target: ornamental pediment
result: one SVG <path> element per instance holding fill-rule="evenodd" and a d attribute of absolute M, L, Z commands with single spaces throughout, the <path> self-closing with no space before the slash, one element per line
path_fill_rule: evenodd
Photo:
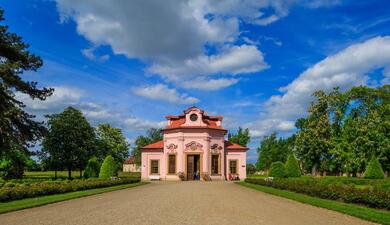
<path fill-rule="evenodd" d="M 172 143 L 168 145 L 167 144 L 166 148 L 169 153 L 176 153 L 176 150 L 177 148 L 179 146 Z"/>
<path fill-rule="evenodd" d="M 223 147 L 217 144 L 213 144 L 210 148 L 210 150 L 212 154 L 216 154 L 220 153 L 223 148 Z"/>
<path fill-rule="evenodd" d="M 202 151 L 202 147 L 204 146 L 199 143 L 195 141 L 193 141 L 188 143 L 184 146 L 186 147 L 185 150 L 188 151 Z"/>

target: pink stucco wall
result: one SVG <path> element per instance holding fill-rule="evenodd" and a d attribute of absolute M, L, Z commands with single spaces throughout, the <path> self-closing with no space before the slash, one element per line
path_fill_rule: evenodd
<path fill-rule="evenodd" d="M 239 178 L 242 180 L 246 178 L 246 152 L 244 151 L 239 151 L 231 152 L 233 151 L 230 151 L 226 152 L 226 158 L 225 156 L 226 166 L 227 164 L 226 169 L 227 169 L 226 174 L 230 173 L 229 172 L 229 163 L 228 165 L 229 160 L 238 160 L 238 168 Z"/>
<path fill-rule="evenodd" d="M 201 118 L 201 111 L 196 108 L 186 114 L 186 120 L 182 128 L 163 131 L 164 150 L 159 152 L 155 150 L 151 151 L 143 151 L 141 155 L 142 160 L 141 173 L 142 179 L 147 180 L 149 179 L 150 171 L 150 160 L 154 159 L 158 159 L 159 161 L 160 178 L 164 180 L 179 180 L 177 173 L 186 171 L 186 154 L 201 154 L 202 158 L 202 164 L 201 173 L 210 175 L 211 167 L 211 154 L 214 153 L 221 154 L 221 176 L 217 177 L 213 176 L 212 179 L 225 179 L 227 174 L 227 166 L 226 164 L 228 159 L 237 159 L 239 163 L 238 167 L 239 175 L 242 179 L 246 177 L 246 151 L 240 151 L 236 152 L 230 151 L 226 153 L 224 143 L 225 130 L 211 129 L 207 128 L 207 124 L 203 123 L 201 119 L 194 122 L 189 119 L 189 115 L 195 113 Z M 168 170 L 168 154 L 176 154 L 176 175 L 171 175 L 167 174 Z M 195 146 L 197 146 L 196 149 L 190 146 L 191 142 Z M 213 146 L 219 146 L 212 149 Z"/>
<path fill-rule="evenodd" d="M 144 179 L 148 179 L 150 174 L 150 161 L 153 160 L 159 160 L 159 173 L 160 175 L 165 173 L 166 172 L 162 169 L 165 168 L 161 165 L 166 163 L 164 162 L 163 157 L 163 153 L 161 152 L 142 152 L 141 157 L 141 178 Z"/>

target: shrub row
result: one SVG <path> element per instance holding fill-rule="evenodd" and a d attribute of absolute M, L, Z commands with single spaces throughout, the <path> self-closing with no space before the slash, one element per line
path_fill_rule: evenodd
<path fill-rule="evenodd" d="M 342 201 L 348 203 L 353 203 L 362 204 L 370 207 L 377 208 L 390 209 L 390 191 L 373 187 L 374 188 L 358 189 L 354 185 L 340 184 L 325 184 L 317 182 L 313 179 L 288 179 L 290 178 L 268 180 L 252 178 L 247 178 L 245 182 L 276 188 L 306 194 L 311 196 L 334 200 Z"/>
<path fill-rule="evenodd" d="M 38 183 L 18 184 L 12 187 L 5 187 L 0 188 L 0 202 L 4 202 L 27 198 L 63 193 L 98 188 L 107 187 L 117 185 L 133 183 L 139 182 L 141 180 L 134 178 L 122 178 L 124 179 L 113 180 L 91 179 L 86 180 L 58 181 L 50 181 Z"/>
<path fill-rule="evenodd" d="M 389 178 L 385 179 L 367 179 L 355 177 L 343 177 L 331 176 L 328 176 L 324 177 L 317 178 L 309 177 L 301 177 L 311 180 L 316 180 L 316 181 L 321 183 L 322 184 L 332 184 L 336 183 L 343 184 L 365 185 L 370 185 L 372 186 L 384 184 L 390 184 L 390 180 Z"/>

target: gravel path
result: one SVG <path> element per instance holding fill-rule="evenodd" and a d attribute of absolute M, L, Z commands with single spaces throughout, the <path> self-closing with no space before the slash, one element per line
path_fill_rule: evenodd
<path fill-rule="evenodd" d="M 48 205 L 4 214 L 0 215 L 0 225 L 90 225 L 163 224 L 171 225 L 176 224 L 250 224 L 281 225 L 285 224 L 294 225 L 316 225 L 327 224 L 358 225 L 371 223 L 339 213 L 307 205 L 290 200 L 270 195 L 248 188 L 227 182 L 159 182 L 132 188 L 71 200 Z"/>

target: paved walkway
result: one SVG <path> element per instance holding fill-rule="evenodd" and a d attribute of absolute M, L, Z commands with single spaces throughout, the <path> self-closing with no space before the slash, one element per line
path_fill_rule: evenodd
<path fill-rule="evenodd" d="M 303 204 L 290 200 L 270 195 L 251 189 L 227 182 L 161 182 L 141 186 L 57 203 L 35 208 L 12 212 L 0 215 L 0 225 L 92 225 L 165 224 L 169 225 L 180 224 L 250 224 L 281 225 L 285 224 L 294 225 L 319 225 L 323 224 L 358 225 L 371 223 L 339 213 Z"/>

